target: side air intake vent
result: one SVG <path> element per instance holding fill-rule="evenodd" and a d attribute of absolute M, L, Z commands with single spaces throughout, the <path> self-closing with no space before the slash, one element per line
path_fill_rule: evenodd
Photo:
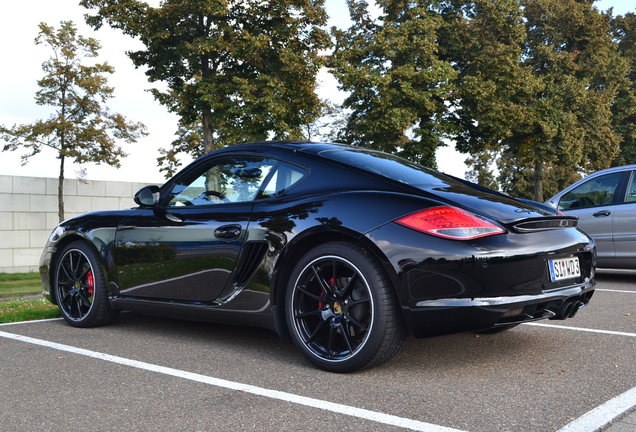
<path fill-rule="evenodd" d="M 267 250 L 267 242 L 255 241 L 257 242 L 249 242 L 244 245 L 243 257 L 241 261 L 237 266 L 237 272 L 234 284 L 237 286 L 241 286 L 246 284 L 252 276 L 260 264 Z"/>
<path fill-rule="evenodd" d="M 575 228 L 578 224 L 578 218 L 573 216 L 557 216 L 553 217 L 529 218 L 512 223 L 511 226 L 514 230 L 521 233 L 548 230 L 567 228 Z"/>

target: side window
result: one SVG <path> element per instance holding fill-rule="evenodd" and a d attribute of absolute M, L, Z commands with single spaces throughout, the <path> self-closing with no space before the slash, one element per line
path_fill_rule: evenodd
<path fill-rule="evenodd" d="M 575 209 L 608 205 L 612 204 L 621 179 L 624 173 L 613 173 L 594 178 L 578 186 L 562 196 L 558 206 L 559 210 L 571 210 Z"/>
<path fill-rule="evenodd" d="M 628 185 L 625 198 L 625 202 L 636 202 L 636 171 L 632 171 L 631 173 L 631 177 Z"/>
<path fill-rule="evenodd" d="M 168 203 L 169 207 L 200 205 L 209 205 L 226 203 L 247 202 L 254 200 L 263 182 L 276 164 L 276 160 L 253 157 L 243 157 L 233 156 L 216 160 L 212 166 L 207 166 L 204 172 L 197 171 L 183 178 L 180 183 L 174 185 Z"/>
<path fill-rule="evenodd" d="M 284 162 L 279 162 L 274 172 L 263 189 L 260 197 L 265 198 L 276 196 L 283 193 L 294 184 L 298 182 L 307 173 L 303 169 Z"/>

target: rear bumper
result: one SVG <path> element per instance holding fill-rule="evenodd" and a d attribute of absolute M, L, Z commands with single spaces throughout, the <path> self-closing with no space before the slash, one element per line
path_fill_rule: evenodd
<path fill-rule="evenodd" d="M 483 330 L 498 326 L 502 326 L 545 319 L 565 319 L 572 316 L 589 302 L 594 292 L 595 281 L 592 279 L 583 284 L 576 285 L 535 295 L 526 295 L 474 298 L 461 298 L 426 300 L 418 302 L 415 307 L 403 309 L 407 324 L 416 337 L 425 337 L 459 332 Z"/>

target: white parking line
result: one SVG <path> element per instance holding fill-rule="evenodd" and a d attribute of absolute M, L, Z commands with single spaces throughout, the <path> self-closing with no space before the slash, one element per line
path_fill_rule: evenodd
<path fill-rule="evenodd" d="M 207 384 L 214 386 L 243 392 L 302 405 L 368 420 L 383 424 L 424 432 L 465 432 L 460 430 L 373 411 L 284 392 L 212 377 L 116 356 L 53 342 L 0 331 L 0 337 L 50 348 L 127 366 Z"/>
<path fill-rule="evenodd" d="M 622 293 L 627 293 L 636 294 L 636 291 L 624 290 L 605 289 L 595 289 L 595 291 L 605 292 Z"/>
<path fill-rule="evenodd" d="M 636 337 L 636 333 L 621 332 L 617 331 L 604 330 L 585 328 L 581 328 L 565 326 L 556 325 L 539 323 L 526 323 L 523 325 L 530 326 L 543 327 L 560 329 L 584 332 L 603 334 L 622 336 L 631 337 Z"/>
<path fill-rule="evenodd" d="M 37 320 L 21 321 L 17 322 L 1 323 L 0 326 L 8 326 L 13 325 L 28 324 L 46 322 L 56 321 L 63 320 L 63 318 L 59 317 L 61 318 L 57 318 L 43 319 Z"/>
<path fill-rule="evenodd" d="M 556 432 L 589 432 L 596 431 L 608 424 L 613 420 L 636 406 L 636 386 L 626 392 L 610 400 L 585 414 Z"/>

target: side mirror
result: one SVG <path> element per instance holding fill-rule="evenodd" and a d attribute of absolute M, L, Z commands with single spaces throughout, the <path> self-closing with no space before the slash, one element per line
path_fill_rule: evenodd
<path fill-rule="evenodd" d="M 134 197 L 134 202 L 143 207 L 153 207 L 158 205 L 160 197 L 160 190 L 158 186 L 154 185 L 150 185 L 144 187 L 137 192 Z"/>

